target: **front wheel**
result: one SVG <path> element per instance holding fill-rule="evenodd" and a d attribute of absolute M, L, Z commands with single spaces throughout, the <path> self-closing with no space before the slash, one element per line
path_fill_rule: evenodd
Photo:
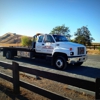
<path fill-rule="evenodd" d="M 66 68 L 67 66 L 67 62 L 65 58 L 61 56 L 59 56 L 55 58 L 54 65 L 57 69 L 61 70 Z"/>

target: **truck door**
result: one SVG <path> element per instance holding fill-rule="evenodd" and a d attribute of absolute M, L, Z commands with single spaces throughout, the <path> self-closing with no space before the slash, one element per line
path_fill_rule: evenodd
<path fill-rule="evenodd" d="M 42 47 L 44 35 L 40 35 L 42 36 L 39 36 L 38 41 L 36 43 L 35 51 L 41 53 L 42 51 Z"/>
<path fill-rule="evenodd" d="M 42 51 L 43 53 L 52 54 L 53 50 L 55 46 L 55 42 L 52 36 L 50 35 L 45 35 L 44 38 L 42 46 Z"/>

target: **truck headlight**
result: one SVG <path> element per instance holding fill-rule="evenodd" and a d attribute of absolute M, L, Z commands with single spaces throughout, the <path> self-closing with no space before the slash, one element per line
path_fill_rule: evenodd
<path fill-rule="evenodd" d="M 70 55 L 74 55 L 74 52 L 70 52 Z"/>

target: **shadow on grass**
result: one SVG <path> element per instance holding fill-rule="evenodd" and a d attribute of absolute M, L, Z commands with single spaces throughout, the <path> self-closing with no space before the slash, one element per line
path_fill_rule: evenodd
<path fill-rule="evenodd" d="M 12 90 L 8 88 L 3 86 L 4 85 L 0 85 L 0 100 L 29 100 L 29 99 L 19 94 L 17 95 L 14 94 Z"/>

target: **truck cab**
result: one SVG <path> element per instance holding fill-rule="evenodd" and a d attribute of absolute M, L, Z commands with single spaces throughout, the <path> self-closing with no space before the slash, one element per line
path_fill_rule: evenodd
<path fill-rule="evenodd" d="M 46 55 L 50 55 L 52 59 L 52 65 L 56 66 L 56 68 L 61 69 L 63 69 L 67 67 L 69 63 L 70 64 L 80 66 L 82 63 L 86 61 L 87 57 L 86 51 L 86 47 L 83 45 L 76 43 L 70 42 L 66 37 L 62 35 L 57 35 L 45 34 L 43 35 L 39 35 L 35 38 L 37 38 L 36 41 L 34 48 L 36 53 L 40 53 Z"/>
<path fill-rule="evenodd" d="M 56 45 L 56 42 L 52 35 L 45 35 L 47 34 L 39 36 L 36 43 L 35 50 L 36 52 L 48 54 L 52 54 L 53 51 Z"/>

